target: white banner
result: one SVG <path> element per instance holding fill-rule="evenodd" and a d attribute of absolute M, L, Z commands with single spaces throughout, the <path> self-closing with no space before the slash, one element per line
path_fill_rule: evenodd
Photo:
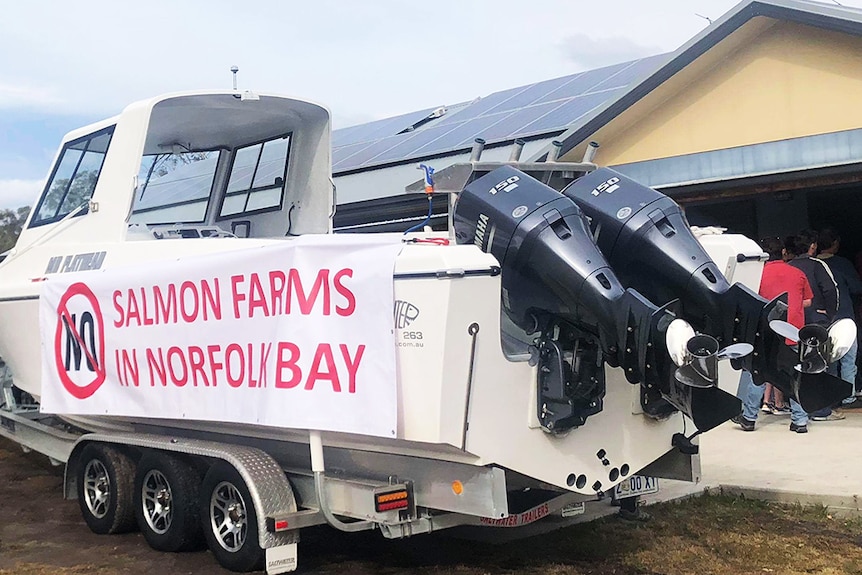
<path fill-rule="evenodd" d="M 305 429 L 316 429 L 390 437 L 395 436 L 397 413 L 395 350 L 393 330 L 393 267 L 401 245 L 396 236 L 305 236 L 265 247 L 169 260 L 108 270 L 56 275 L 43 283 L 40 301 L 40 326 L 42 342 L 42 410 L 48 413 L 221 421 Z"/>

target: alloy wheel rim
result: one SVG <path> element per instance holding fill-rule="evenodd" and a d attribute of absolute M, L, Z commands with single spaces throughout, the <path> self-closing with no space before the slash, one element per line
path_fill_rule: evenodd
<path fill-rule="evenodd" d="M 169 530 L 172 522 L 172 493 L 170 485 L 166 477 L 159 471 L 154 469 L 147 472 L 142 483 L 142 508 L 144 517 L 148 526 L 154 533 L 162 535 Z"/>
<path fill-rule="evenodd" d="M 88 510 L 95 518 L 100 519 L 104 518 L 108 512 L 108 508 L 111 492 L 111 484 L 107 469 L 103 463 L 97 459 L 94 459 L 89 461 L 85 467 L 84 474 L 84 499 Z"/>
<path fill-rule="evenodd" d="M 230 552 L 237 552 L 243 545 L 246 539 L 248 528 L 248 521 L 245 501 L 236 486 L 229 482 L 225 481 L 218 484 L 212 493 L 210 501 L 210 520 L 212 532 L 221 547 Z"/>

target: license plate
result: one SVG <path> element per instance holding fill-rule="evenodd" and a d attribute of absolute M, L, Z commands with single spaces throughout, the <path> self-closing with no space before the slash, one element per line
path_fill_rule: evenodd
<path fill-rule="evenodd" d="M 617 499 L 641 495 L 655 493 L 659 491 L 658 479 L 654 477 L 641 476 L 637 475 L 633 475 L 619 483 L 615 488 L 615 495 Z"/>

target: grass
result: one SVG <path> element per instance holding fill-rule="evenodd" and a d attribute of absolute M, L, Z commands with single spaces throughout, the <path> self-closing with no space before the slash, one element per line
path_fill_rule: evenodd
<path fill-rule="evenodd" d="M 789 574 L 862 574 L 862 519 L 833 517 L 824 507 L 789 506 L 725 495 L 705 495 L 675 503 L 664 503 L 648 507 L 652 519 L 648 522 L 628 522 L 612 516 L 538 537 L 498 546 L 440 537 L 419 537 L 406 541 L 375 542 L 371 536 L 332 537 L 330 532 L 323 544 L 312 543 L 309 549 L 300 548 L 300 562 L 312 573 L 397 573 L 418 572 L 442 575 L 526 574 L 531 575 L 661 575 L 738 575 L 756 573 Z M 330 553 L 334 544 L 339 550 L 336 556 Z"/>
<path fill-rule="evenodd" d="M 611 516 L 544 535 L 499 546 L 438 535 L 416 537 L 402 541 L 385 541 L 376 533 L 345 534 L 318 528 L 305 531 L 299 552 L 301 571 L 308 574 L 396 575 L 410 573 L 437 575 L 737 575 L 747 574 L 802 575 L 862 575 L 862 519 L 835 517 L 826 508 L 781 505 L 730 495 L 705 495 L 673 503 L 663 503 L 647 508 L 653 519 L 647 522 L 630 522 Z M 101 558 L 98 563 L 64 567 L 36 562 L 20 563 L 10 570 L 0 569 L 0 575 L 70 575 L 122 573 L 150 573 L 164 555 L 154 554 L 139 564 L 130 564 L 118 554 L 114 563 L 109 556 Z M 211 557 L 201 557 L 208 566 L 201 574 L 216 571 Z"/>
<path fill-rule="evenodd" d="M 399 541 L 385 541 L 378 532 L 344 534 L 325 527 L 303 530 L 299 551 L 300 571 L 305 574 L 400 575 L 418 573 L 433 575 L 799 575 L 862 575 L 862 518 L 835 517 L 826 507 L 777 504 L 726 494 L 707 494 L 699 497 L 649 506 L 650 522 L 628 522 L 614 516 L 499 546 L 452 537 L 448 531 Z M 58 491 L 61 478 L 56 468 L 33 466 L 18 454 L 0 447 L 0 473 L 5 481 L 7 498 L 0 505 L 6 514 L 0 529 L 0 575 L 127 575 L 223 573 L 209 553 L 185 554 L 163 554 L 149 550 L 139 534 L 102 538 L 91 535 L 80 522 L 75 502 L 60 501 Z M 21 501 L 27 498 L 44 499 L 43 504 L 55 520 L 42 523 L 43 530 L 33 531 L 33 523 L 41 517 Z"/>

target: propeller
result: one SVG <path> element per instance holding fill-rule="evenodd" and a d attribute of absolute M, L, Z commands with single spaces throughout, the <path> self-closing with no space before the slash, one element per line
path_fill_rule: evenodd
<path fill-rule="evenodd" d="M 805 326 L 799 330 L 798 350 L 800 363 L 795 368 L 803 373 L 819 373 L 825 371 L 829 364 L 829 339 L 827 329 L 819 325 L 814 324 Z"/>
<path fill-rule="evenodd" d="M 718 352 L 718 360 L 723 360 L 725 359 L 732 360 L 741 358 L 753 352 L 754 348 L 753 345 L 746 343 L 736 343 L 738 344 L 733 344 L 724 348 Z"/>
<path fill-rule="evenodd" d="M 789 340 L 796 342 L 799 342 L 799 329 L 787 322 L 782 320 L 773 320 L 769 322 L 769 327 L 777 334 L 784 337 Z"/>
<path fill-rule="evenodd" d="M 776 333 L 791 341 L 798 342 L 799 362 L 795 367 L 798 371 L 808 374 L 820 373 L 826 370 L 829 365 L 844 356 L 852 346 L 856 338 L 856 324 L 852 319 L 846 318 L 833 323 L 828 329 L 816 324 L 809 324 L 800 329 L 785 321 L 775 320 L 769 322 L 770 328 Z"/>
<path fill-rule="evenodd" d="M 684 365 L 687 353 L 687 342 L 696 335 L 694 329 L 685 320 L 679 319 L 674 319 L 667 328 L 666 335 L 666 345 L 670 356 L 673 362 L 678 366 Z"/>
<path fill-rule="evenodd" d="M 669 325 L 666 335 L 666 343 L 670 357 L 678 367 L 674 374 L 676 380 L 685 385 L 700 388 L 705 388 L 717 386 L 718 380 L 718 361 L 738 359 L 751 353 L 754 347 L 750 344 L 742 343 L 733 344 L 720 350 L 718 341 L 710 335 L 697 335 L 691 326 L 683 320 L 677 318 Z"/>
<path fill-rule="evenodd" d="M 726 359 L 731 360 L 745 356 L 753 351 L 753 346 L 744 343 L 731 345 L 719 350 L 718 340 L 708 335 L 698 335 L 688 323 L 681 319 L 674 319 L 670 324 L 666 332 L 666 345 L 670 356 L 677 368 L 667 386 L 662 392 L 662 396 L 668 403 L 691 419 L 699 431 L 707 431 L 715 427 L 741 411 L 741 403 L 738 398 L 718 388 L 718 361 Z"/>
<path fill-rule="evenodd" d="M 679 383 L 693 387 L 704 388 L 717 386 L 718 380 L 718 359 L 719 345 L 716 339 L 707 335 L 697 335 L 689 340 L 686 345 L 687 353 L 686 364 L 679 367 L 674 374 Z"/>

